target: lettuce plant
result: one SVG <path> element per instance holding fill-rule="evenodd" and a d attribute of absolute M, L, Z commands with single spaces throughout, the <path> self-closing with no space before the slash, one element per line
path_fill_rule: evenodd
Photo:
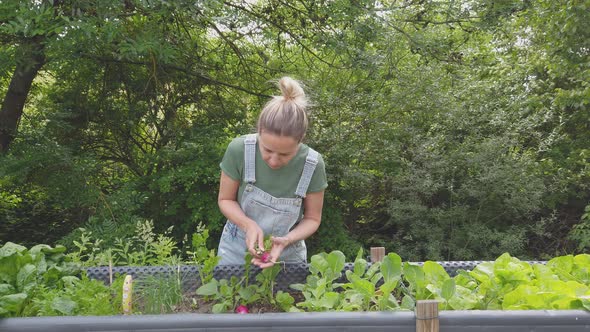
<path fill-rule="evenodd" d="M 80 265 L 67 262 L 64 255 L 66 248 L 62 246 L 51 247 L 43 244 L 34 246 L 29 249 L 23 246 L 8 242 L 0 249 L 0 316 L 7 317 L 50 315 L 101 314 L 113 314 L 117 307 L 112 303 L 113 297 L 108 287 L 96 280 L 90 280 L 82 274 L 82 278 L 77 277 L 81 274 Z"/>
<path fill-rule="evenodd" d="M 384 257 L 383 261 L 374 263 L 369 266 L 367 262 L 362 256 L 363 251 L 361 247 L 356 257 L 352 271 L 346 271 L 346 277 L 349 282 L 341 286 L 345 289 L 344 296 L 344 303 L 341 308 L 344 310 L 377 310 L 381 311 L 398 309 L 400 306 L 394 294 L 397 287 L 401 279 L 401 259 L 397 254 L 391 253 Z"/>
<path fill-rule="evenodd" d="M 342 284 L 336 282 L 342 275 L 342 271 L 345 265 L 345 257 L 343 253 L 339 251 L 332 251 L 330 254 L 322 253 L 312 256 L 309 268 L 310 273 L 307 277 L 305 284 L 291 284 L 291 288 L 301 291 L 306 300 L 296 304 L 296 307 L 305 309 L 309 311 L 323 311 L 336 310 L 341 304 L 342 298 L 342 294 L 336 291 Z"/>

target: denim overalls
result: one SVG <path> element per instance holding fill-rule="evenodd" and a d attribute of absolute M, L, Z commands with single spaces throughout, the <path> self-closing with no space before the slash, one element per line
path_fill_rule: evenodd
<path fill-rule="evenodd" d="M 269 235 L 280 237 L 285 236 L 299 220 L 302 203 L 318 161 L 319 154 L 310 147 L 306 160 L 304 168 L 295 193 L 296 198 L 276 198 L 255 186 L 255 163 L 257 134 L 246 135 L 244 143 L 245 147 L 244 179 L 247 184 L 242 195 L 240 206 L 247 216 L 258 223 L 264 233 L 265 237 Z M 241 265 L 245 263 L 244 259 L 247 251 L 245 233 L 229 220 L 225 224 L 218 249 L 218 254 L 221 258 L 219 265 Z M 290 263 L 305 263 L 307 259 L 307 252 L 305 244 L 302 239 L 286 247 L 278 261 L 282 261 Z"/>

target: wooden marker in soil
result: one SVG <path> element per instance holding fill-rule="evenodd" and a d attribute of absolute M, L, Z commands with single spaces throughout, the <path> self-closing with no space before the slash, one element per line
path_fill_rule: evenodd
<path fill-rule="evenodd" d="M 122 297 L 122 304 L 123 314 L 128 315 L 132 313 L 132 293 L 133 279 L 131 275 L 126 275 L 125 280 L 124 278 Z"/>

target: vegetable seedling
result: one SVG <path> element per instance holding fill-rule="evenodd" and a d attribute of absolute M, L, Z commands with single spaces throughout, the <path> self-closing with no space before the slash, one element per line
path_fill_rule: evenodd
<path fill-rule="evenodd" d="M 265 251 L 260 248 L 256 248 L 256 253 L 260 258 L 263 263 L 271 262 L 270 249 L 272 246 L 272 240 L 270 236 L 266 236 L 264 241 L 264 245 Z"/>

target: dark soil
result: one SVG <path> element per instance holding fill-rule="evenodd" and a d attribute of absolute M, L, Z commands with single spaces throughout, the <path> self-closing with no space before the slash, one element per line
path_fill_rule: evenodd
<path fill-rule="evenodd" d="M 212 313 L 212 308 L 217 302 L 204 300 L 202 296 L 199 296 L 192 292 L 184 295 L 184 301 L 174 308 L 174 313 Z M 254 313 L 258 314 L 263 313 L 284 312 L 279 307 L 266 303 L 254 303 L 249 305 L 248 304 L 249 313 Z M 290 295 L 294 297 L 296 303 L 303 301 L 303 295 L 299 292 L 290 292 Z"/>

